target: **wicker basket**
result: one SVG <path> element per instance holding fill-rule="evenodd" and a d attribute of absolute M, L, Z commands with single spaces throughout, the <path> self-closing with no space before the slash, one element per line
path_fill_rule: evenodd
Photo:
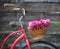
<path fill-rule="evenodd" d="M 34 40 L 44 38 L 46 35 L 46 27 L 40 27 L 42 28 L 31 30 L 28 26 L 28 29 L 33 39 Z"/>

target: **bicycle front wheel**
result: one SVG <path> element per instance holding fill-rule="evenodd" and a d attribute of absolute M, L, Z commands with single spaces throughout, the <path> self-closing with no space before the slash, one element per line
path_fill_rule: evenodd
<path fill-rule="evenodd" d="M 31 42 L 31 45 L 32 49 L 58 49 L 56 46 L 48 42 L 42 41 L 33 41 L 35 42 Z M 22 49 L 28 49 L 27 45 Z"/>

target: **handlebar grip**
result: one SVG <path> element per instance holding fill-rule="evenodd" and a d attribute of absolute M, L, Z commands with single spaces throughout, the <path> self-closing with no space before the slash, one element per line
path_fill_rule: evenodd
<path fill-rule="evenodd" d="M 19 10 L 22 12 L 17 15 L 24 16 L 25 16 L 25 10 L 26 9 L 22 8 Z"/>
<path fill-rule="evenodd" d="M 22 14 L 24 17 L 25 13 L 25 9 L 23 8 L 14 8 L 11 10 L 18 11 L 22 12 L 21 16 Z"/>
<path fill-rule="evenodd" d="M 25 10 L 26 9 L 22 8 L 23 12 L 22 10 L 23 15 L 25 15 Z"/>
<path fill-rule="evenodd" d="M 25 9 L 23 8 L 20 9 L 21 14 L 18 15 L 25 16 Z"/>

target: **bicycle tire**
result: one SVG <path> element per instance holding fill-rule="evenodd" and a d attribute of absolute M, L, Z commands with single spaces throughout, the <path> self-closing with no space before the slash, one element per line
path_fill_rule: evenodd
<path fill-rule="evenodd" d="M 40 41 L 39 39 L 38 41 L 34 41 L 30 43 L 31 44 L 32 49 L 40 49 L 40 48 L 45 49 L 46 48 L 46 49 L 58 49 L 58 47 L 51 43 L 45 41 Z M 25 45 L 25 47 L 23 47 L 23 49 L 29 49 L 27 48 L 27 45 Z M 38 46 L 38 48 L 36 46 Z M 41 47 L 42 46 L 42 47 Z M 44 46 L 45 46 L 45 47 Z M 43 47 L 44 47 L 44 48 Z"/>

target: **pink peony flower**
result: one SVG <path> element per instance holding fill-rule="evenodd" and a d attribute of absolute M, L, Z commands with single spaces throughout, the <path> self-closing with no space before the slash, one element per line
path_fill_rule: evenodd
<path fill-rule="evenodd" d="M 41 21 L 39 21 L 39 27 L 42 27 L 43 26 L 43 22 Z"/>
<path fill-rule="evenodd" d="M 44 26 L 49 27 L 50 25 L 50 19 L 46 19 L 44 22 Z"/>
<path fill-rule="evenodd" d="M 50 25 L 50 19 L 45 19 L 47 20 L 41 19 L 40 21 L 42 22 L 42 26 L 49 27 Z"/>
<path fill-rule="evenodd" d="M 45 20 L 43 19 L 42 19 L 40 21 L 42 24 L 43 27 L 44 25 Z"/>
<path fill-rule="evenodd" d="M 29 24 L 28 24 L 31 30 L 32 29 L 36 29 L 43 26 L 48 27 L 50 26 L 50 19 L 45 19 L 47 20 L 41 19 L 42 20 L 38 21 L 37 20 L 29 22 Z"/>
<path fill-rule="evenodd" d="M 34 20 L 36 21 L 33 21 L 29 22 L 29 27 L 32 29 L 37 28 L 39 23 L 37 22 L 39 21 Z"/>

